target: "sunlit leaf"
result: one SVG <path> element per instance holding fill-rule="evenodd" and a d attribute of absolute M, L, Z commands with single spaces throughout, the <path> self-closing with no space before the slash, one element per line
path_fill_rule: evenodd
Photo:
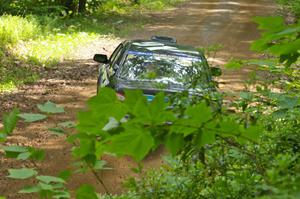
<path fill-rule="evenodd" d="M 21 189 L 18 193 L 36 193 L 42 190 L 41 189 L 39 186 L 35 185 L 36 186 L 27 186 Z"/>
<path fill-rule="evenodd" d="M 107 163 L 106 161 L 102 160 L 98 160 L 94 166 L 94 169 L 96 170 L 100 170 L 107 169 L 105 167 Z"/>
<path fill-rule="evenodd" d="M 7 177 L 15 179 L 26 179 L 34 176 L 37 175 L 37 171 L 33 170 L 35 169 L 21 168 L 23 169 L 8 169 L 9 175 L 8 177 L 7 175 Z"/>
<path fill-rule="evenodd" d="M 60 107 L 57 105 L 49 101 L 48 101 L 44 104 L 38 104 L 37 106 L 40 111 L 47 113 L 62 113 L 66 112 L 64 110 L 64 108 Z"/>
<path fill-rule="evenodd" d="M 26 152 L 24 153 L 20 153 L 17 157 L 18 160 L 28 160 L 26 159 L 30 158 L 31 154 L 30 152 Z"/>
<path fill-rule="evenodd" d="M 48 117 L 45 115 L 40 114 L 26 113 L 21 113 L 23 114 L 18 114 L 19 117 L 25 120 L 25 122 L 34 122 L 46 119 Z"/>
<path fill-rule="evenodd" d="M 66 133 L 64 129 L 60 128 L 49 128 L 48 130 L 53 134 L 60 136 L 67 134 Z"/>
<path fill-rule="evenodd" d="M 26 147 L 14 145 L 10 146 L 6 146 L 1 148 L 5 151 L 5 156 L 11 158 L 17 158 L 20 154 L 25 153 L 29 152 L 28 151 L 28 148 Z"/>
<path fill-rule="evenodd" d="M 71 198 L 71 196 L 69 192 L 65 191 L 55 191 L 55 195 L 52 197 L 55 199 L 62 199 Z"/>
<path fill-rule="evenodd" d="M 54 182 L 55 183 L 65 183 L 65 180 L 61 178 L 52 176 L 38 176 L 35 178 L 47 184 Z"/>

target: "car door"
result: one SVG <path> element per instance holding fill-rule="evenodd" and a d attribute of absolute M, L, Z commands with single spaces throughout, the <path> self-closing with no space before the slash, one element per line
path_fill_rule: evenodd
<path fill-rule="evenodd" d="M 100 66 L 99 71 L 98 83 L 98 87 L 110 87 L 114 88 L 114 83 L 115 83 L 114 79 L 114 75 L 116 71 L 115 67 L 118 60 L 121 56 L 123 48 L 123 44 L 120 44 L 115 50 L 110 57 L 109 60 L 108 64 L 102 65 Z"/>

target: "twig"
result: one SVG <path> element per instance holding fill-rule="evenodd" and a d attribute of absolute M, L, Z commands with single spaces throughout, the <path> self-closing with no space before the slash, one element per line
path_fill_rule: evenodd
<path fill-rule="evenodd" d="M 94 169 L 89 165 L 88 167 L 90 168 L 93 174 L 97 180 L 103 187 L 106 193 L 109 197 L 109 198 L 113 198 L 112 197 L 108 189 L 102 180 L 98 175 Z"/>

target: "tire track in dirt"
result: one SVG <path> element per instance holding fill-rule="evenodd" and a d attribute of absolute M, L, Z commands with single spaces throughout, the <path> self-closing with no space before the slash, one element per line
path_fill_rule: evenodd
<path fill-rule="evenodd" d="M 52 117 L 46 122 L 40 122 L 27 126 L 21 123 L 14 134 L 9 138 L 7 144 L 15 144 L 39 147 L 45 149 L 47 154 L 46 159 L 43 163 L 38 163 L 40 174 L 55 175 L 61 170 L 70 168 L 71 158 L 71 146 L 61 137 L 57 137 L 46 132 L 48 127 L 53 127 L 57 122 L 67 120 L 75 120 L 77 111 L 84 108 L 86 99 L 96 94 L 97 65 L 90 59 L 95 53 L 111 53 L 121 39 L 114 39 L 104 38 L 82 47 L 76 53 L 77 59 L 64 62 L 54 68 L 40 71 L 44 79 L 32 85 L 27 85 L 21 88 L 17 92 L 0 96 L 0 107 L 1 113 L 10 109 L 15 106 L 19 107 L 22 111 L 30 112 L 37 111 L 34 105 L 50 100 L 65 107 L 68 113 Z M 149 13 L 151 23 L 145 25 L 144 30 L 132 33 L 128 38 L 148 38 L 153 35 L 167 35 L 176 37 L 179 43 L 195 46 L 206 46 L 218 43 L 223 44 L 224 48 L 211 60 L 215 63 L 222 65 L 231 57 L 246 58 L 258 56 L 248 51 L 249 43 L 259 36 L 256 26 L 251 20 L 252 15 L 267 15 L 273 12 L 275 8 L 272 0 L 192 0 L 182 4 L 177 8 L 161 13 Z M 135 165 L 129 158 L 117 159 L 107 156 L 106 161 L 115 169 L 99 173 L 111 193 L 120 193 L 122 189 L 121 184 L 123 180 L 132 174 L 131 167 Z M 20 195 L 15 192 L 25 184 L 32 183 L 31 179 L 23 182 L 6 179 L 7 169 L 27 166 L 32 167 L 30 162 L 19 162 L 5 159 L 0 153 L 0 194 L 12 199 L 25 198 L 33 198 L 33 195 Z M 224 74 L 219 80 L 223 83 L 220 87 L 224 90 L 239 90 L 243 88 L 242 84 L 251 68 L 245 68 L 238 71 L 232 71 L 224 70 Z M 79 174 L 72 177 L 68 187 L 72 190 L 76 189 L 81 183 L 93 183 L 99 192 L 105 193 L 103 189 L 92 174 L 87 174 Z M 145 160 L 146 167 L 153 168 L 161 163 L 160 152 L 156 152 Z"/>

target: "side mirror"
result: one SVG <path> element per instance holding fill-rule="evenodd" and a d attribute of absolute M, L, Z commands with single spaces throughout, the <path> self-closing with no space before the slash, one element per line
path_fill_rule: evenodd
<path fill-rule="evenodd" d="M 215 77 L 223 75 L 222 74 L 222 70 L 220 68 L 216 67 L 210 67 L 211 72 L 212 76 L 216 76 Z"/>
<path fill-rule="evenodd" d="M 95 54 L 93 58 L 93 60 L 100 63 L 105 63 L 103 64 L 108 63 L 108 60 L 107 55 L 101 54 Z"/>

